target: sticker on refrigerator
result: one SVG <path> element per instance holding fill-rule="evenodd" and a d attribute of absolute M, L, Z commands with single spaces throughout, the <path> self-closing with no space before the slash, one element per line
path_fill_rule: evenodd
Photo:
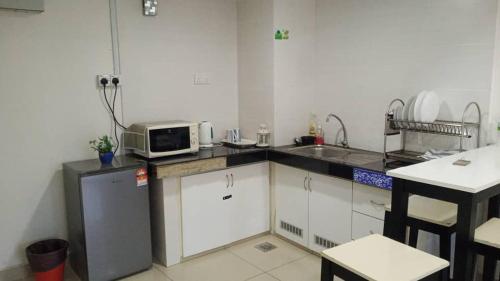
<path fill-rule="evenodd" d="M 148 183 L 148 177 L 147 172 L 145 168 L 141 168 L 136 171 L 137 188 L 138 187 L 146 186 Z"/>

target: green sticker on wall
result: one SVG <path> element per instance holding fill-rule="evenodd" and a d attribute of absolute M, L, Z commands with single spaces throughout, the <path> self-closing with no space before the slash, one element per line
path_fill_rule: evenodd
<path fill-rule="evenodd" d="M 277 30 L 275 34 L 275 40 L 281 40 L 283 39 L 283 35 L 280 30 Z"/>
<path fill-rule="evenodd" d="M 277 30 L 275 33 L 275 40 L 288 40 L 289 38 L 289 30 L 283 29 L 281 30 Z"/>

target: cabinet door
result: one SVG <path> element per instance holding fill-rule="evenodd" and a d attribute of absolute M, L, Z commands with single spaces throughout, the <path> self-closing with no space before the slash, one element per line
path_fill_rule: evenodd
<path fill-rule="evenodd" d="M 233 241 L 240 240 L 258 234 L 269 231 L 270 227 L 269 223 L 270 219 L 269 185 L 269 164 L 266 162 L 229 169 L 228 172 L 232 180 L 230 190 L 233 196 L 233 205 L 235 208 L 228 214 L 231 222 L 231 236 Z"/>
<path fill-rule="evenodd" d="M 352 212 L 352 238 L 353 240 L 361 238 L 375 233 L 379 234 L 383 234 L 384 221 L 356 212 Z"/>
<path fill-rule="evenodd" d="M 230 243 L 231 239 L 229 231 L 230 229 L 228 215 L 232 208 L 231 192 L 228 185 L 229 182 L 226 177 L 227 170 L 182 177 L 181 180 L 182 221 L 183 239 L 183 256 L 186 257 Z"/>
<path fill-rule="evenodd" d="M 276 215 L 276 223 L 275 228 L 277 233 L 295 242 L 307 247 L 308 243 L 308 192 L 305 187 L 308 173 L 305 171 L 283 165 L 275 164 L 274 172 Z"/>
<path fill-rule="evenodd" d="M 352 182 L 345 180 L 333 177 L 310 173 L 311 180 L 310 185 L 311 190 L 309 196 L 309 248 L 318 252 L 328 248 L 332 247 L 336 244 L 340 244 L 351 241 L 351 223 L 352 201 Z"/>

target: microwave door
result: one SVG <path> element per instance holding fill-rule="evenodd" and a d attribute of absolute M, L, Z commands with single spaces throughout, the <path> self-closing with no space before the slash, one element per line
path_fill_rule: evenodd
<path fill-rule="evenodd" d="M 190 127 L 174 127 L 176 128 L 155 129 L 149 131 L 150 151 L 154 153 L 159 153 L 173 151 L 188 149 L 190 148 Z"/>

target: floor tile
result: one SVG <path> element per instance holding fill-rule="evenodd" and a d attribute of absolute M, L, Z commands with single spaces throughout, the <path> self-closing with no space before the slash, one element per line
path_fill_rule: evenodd
<path fill-rule="evenodd" d="M 263 273 L 262 271 L 241 259 L 227 250 L 221 250 L 221 251 L 194 259 L 183 263 L 166 268 L 161 269 L 174 281 L 244 281 Z"/>
<path fill-rule="evenodd" d="M 321 267 L 321 262 L 320 258 L 314 255 L 310 255 L 282 266 L 267 273 L 278 279 L 284 281 L 316 281 L 320 280 L 321 274 L 320 275 Z"/>
<path fill-rule="evenodd" d="M 127 281 L 172 281 L 166 276 L 167 275 L 154 267 L 153 268 L 147 271 L 133 275 L 129 277 L 120 280 Z"/>
<path fill-rule="evenodd" d="M 307 252 L 288 243 L 283 240 L 271 235 L 267 235 L 229 248 L 231 252 L 254 265 L 264 271 L 268 271 L 286 264 L 305 256 L 309 254 Z M 277 248 L 268 252 L 263 252 L 255 248 L 255 246 L 264 242 L 269 242 L 276 246 Z"/>
<path fill-rule="evenodd" d="M 247 280 L 248 281 L 281 281 L 269 275 L 264 273 L 265 274 L 262 274 Z"/>

